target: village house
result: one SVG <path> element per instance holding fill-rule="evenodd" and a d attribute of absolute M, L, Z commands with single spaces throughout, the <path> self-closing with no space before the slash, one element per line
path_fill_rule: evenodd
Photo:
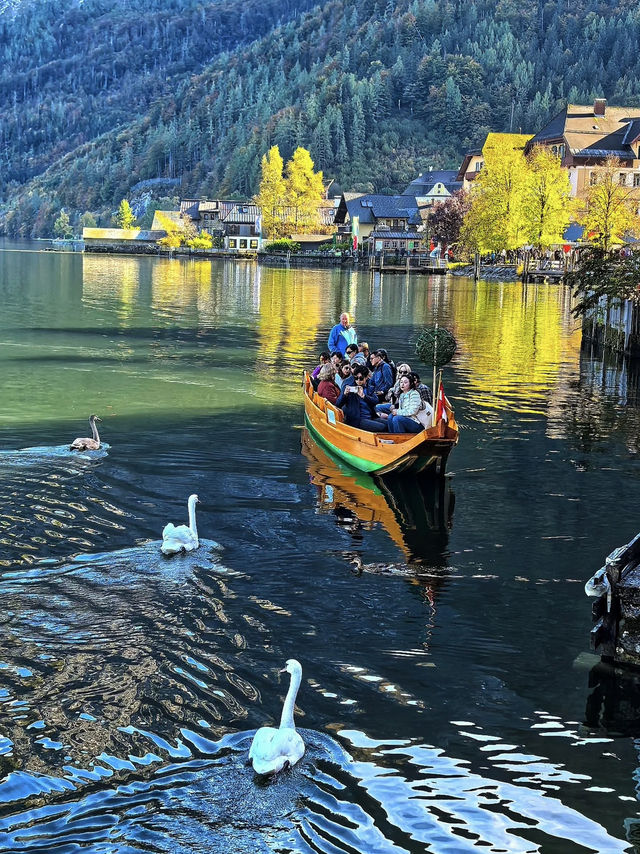
<path fill-rule="evenodd" d="M 205 231 L 215 237 L 224 239 L 225 248 L 238 251 L 257 251 L 262 245 L 260 208 L 249 202 L 230 200 L 183 199 L 180 203 L 180 217 L 183 221 L 190 220 L 198 232 Z"/>
<path fill-rule="evenodd" d="M 430 207 L 439 202 L 444 201 L 462 188 L 463 182 L 459 179 L 457 170 L 435 170 L 422 173 L 413 180 L 403 192 L 403 196 L 411 196 L 415 198 L 419 208 Z"/>
<path fill-rule="evenodd" d="M 543 128 L 531 138 L 525 149 L 526 154 L 535 145 L 543 145 L 551 149 L 561 160 L 562 164 L 569 172 L 572 196 L 579 199 L 586 198 L 589 187 L 596 179 L 593 167 L 602 166 L 609 157 L 619 158 L 620 166 L 618 180 L 621 185 L 629 188 L 629 196 L 640 203 L 640 108 L 608 106 L 606 99 L 596 99 L 591 106 L 569 104 Z"/>
<path fill-rule="evenodd" d="M 462 190 L 470 191 L 473 181 L 475 181 L 484 165 L 484 158 L 482 149 L 474 149 L 466 154 L 458 171 L 456 177 L 456 181 L 461 183 Z"/>
<path fill-rule="evenodd" d="M 416 197 L 404 194 L 391 196 L 376 194 L 343 193 L 335 213 L 335 221 L 339 235 L 348 235 L 356 248 L 366 241 L 373 251 L 392 250 L 408 252 L 418 247 L 422 237 L 420 232 L 423 222 Z"/>

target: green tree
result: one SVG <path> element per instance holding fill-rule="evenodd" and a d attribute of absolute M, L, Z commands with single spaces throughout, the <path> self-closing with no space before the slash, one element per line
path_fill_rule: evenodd
<path fill-rule="evenodd" d="M 616 157 L 608 157 L 604 165 L 594 168 L 591 173 L 591 184 L 587 192 L 586 208 L 579 219 L 593 243 L 601 248 L 606 252 L 613 244 L 621 241 L 627 233 L 637 233 L 639 224 L 638 218 L 635 212 L 637 203 L 633 198 L 633 190 L 620 183 L 620 171 L 621 163 Z"/>
<path fill-rule="evenodd" d="M 80 218 L 79 223 L 82 228 L 94 228 L 98 225 L 95 216 L 89 211 L 85 211 Z"/>
<path fill-rule="evenodd" d="M 136 220 L 129 203 L 126 199 L 122 199 L 119 206 L 118 212 L 115 218 L 116 223 L 120 229 L 128 229 L 135 228 L 136 224 Z"/>
<path fill-rule="evenodd" d="M 540 248 L 545 248 L 561 242 L 564 231 L 569 223 L 575 206 L 571 199 L 571 188 L 567 170 L 562 167 L 560 159 L 545 146 L 535 146 L 527 159 L 527 171 L 524 192 L 524 226 L 528 242 Z"/>
<path fill-rule="evenodd" d="M 640 254 L 631 252 L 621 258 L 618 252 L 605 251 L 601 246 L 593 246 L 582 251 L 577 268 L 566 276 L 566 282 L 571 288 L 576 299 L 572 312 L 577 317 L 584 316 L 604 306 L 608 306 L 618 301 L 630 300 L 637 305 L 640 300 Z"/>
<path fill-rule="evenodd" d="M 54 224 L 54 234 L 58 237 L 65 239 L 73 238 L 73 230 L 70 223 L 69 214 L 62 208 Z"/>
<path fill-rule="evenodd" d="M 288 204 L 291 209 L 292 219 L 291 225 L 296 232 L 312 232 L 320 227 L 319 206 L 324 197 L 323 175 L 321 171 L 314 173 L 314 163 L 308 150 L 298 147 L 286 167 L 286 187 Z"/>
<path fill-rule="evenodd" d="M 262 232 L 267 237 L 276 239 L 283 236 L 285 232 L 283 217 L 283 208 L 285 203 L 286 187 L 283 175 L 283 161 L 278 146 L 271 146 L 268 154 L 263 155 L 261 163 L 262 175 L 259 191 L 255 198 L 255 203 L 260 207 L 262 218 Z"/>

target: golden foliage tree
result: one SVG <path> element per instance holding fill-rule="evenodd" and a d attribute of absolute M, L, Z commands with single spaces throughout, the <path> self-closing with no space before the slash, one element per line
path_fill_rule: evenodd
<path fill-rule="evenodd" d="M 606 252 L 612 244 L 622 241 L 627 233 L 637 234 L 640 224 L 636 211 L 638 202 L 633 197 L 633 190 L 620 182 L 621 161 L 614 157 L 608 157 L 604 165 L 594 168 L 591 173 L 591 184 L 588 190 L 586 202 L 586 209 L 580 218 L 581 223 L 595 245 L 600 247 Z"/>
<path fill-rule="evenodd" d="M 545 248 L 562 242 L 564 231 L 570 223 L 575 204 L 571 198 L 571 187 L 567 170 L 562 167 L 560 158 L 545 146 L 536 145 L 527 157 L 525 182 L 523 190 L 523 212 L 524 228 L 528 242 L 540 248 Z"/>
<path fill-rule="evenodd" d="M 308 232 L 319 229 L 320 224 L 319 208 L 324 196 L 323 172 L 314 172 L 314 163 L 308 150 L 298 146 L 286 167 L 286 185 L 288 205 L 291 209 L 291 215 L 292 225 L 295 232 Z"/>
<path fill-rule="evenodd" d="M 117 226 L 122 229 L 131 229 L 136 227 L 136 219 L 129 203 L 125 198 L 120 203 L 118 212 L 115 218 Z"/>
<path fill-rule="evenodd" d="M 159 245 L 168 248 L 177 248 L 181 246 L 183 241 L 183 237 L 180 226 L 170 217 L 160 211 L 156 211 L 156 218 L 161 228 L 166 232 L 165 236 L 157 241 Z"/>
<path fill-rule="evenodd" d="M 526 229 L 524 196 L 527 179 L 527 166 L 523 152 L 524 146 L 530 137 L 518 134 L 489 134 L 483 150 L 484 166 L 473 185 L 470 208 L 464 222 L 461 237 L 464 244 L 480 252 L 495 251 L 518 248 L 524 242 Z"/>
<path fill-rule="evenodd" d="M 272 239 L 277 239 L 285 235 L 286 227 L 283 214 L 285 202 L 286 188 L 283 173 L 283 160 L 276 144 L 269 150 L 268 154 L 263 155 L 261 164 L 262 174 L 259 191 L 254 202 L 260 207 L 262 218 L 262 231 L 265 236 Z"/>

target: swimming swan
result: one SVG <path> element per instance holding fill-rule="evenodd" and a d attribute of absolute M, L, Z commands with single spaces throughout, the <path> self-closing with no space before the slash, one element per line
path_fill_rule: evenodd
<path fill-rule="evenodd" d="M 181 525 L 176 527 L 172 523 L 168 523 L 163 530 L 162 534 L 163 540 L 161 550 L 164 555 L 170 555 L 183 552 L 191 551 L 199 547 L 198 531 L 196 527 L 195 506 L 199 501 L 197 494 L 191 494 L 188 500 L 188 507 L 189 525 Z"/>
<path fill-rule="evenodd" d="M 291 674 L 291 680 L 283 708 L 279 728 L 265 726 L 257 730 L 249 751 L 249 758 L 256 773 L 261 775 L 276 774 L 281 770 L 292 766 L 301 759 L 305 751 L 305 746 L 302 738 L 295 728 L 293 715 L 296 696 L 301 682 L 302 668 L 297 660 L 289 659 L 281 673 L 287 672 Z"/>
<path fill-rule="evenodd" d="M 100 439 L 96 425 L 96 422 L 103 420 L 94 414 L 90 415 L 89 421 L 92 433 L 92 438 L 76 438 L 70 446 L 70 450 L 78 450 L 82 451 L 87 450 L 96 450 L 100 449 L 101 445 Z"/>

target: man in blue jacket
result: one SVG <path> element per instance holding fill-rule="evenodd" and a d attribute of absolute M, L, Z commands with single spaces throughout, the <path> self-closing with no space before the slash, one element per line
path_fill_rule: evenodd
<path fill-rule="evenodd" d="M 370 355 L 370 359 L 373 369 L 373 373 L 367 384 L 367 391 L 376 397 L 378 403 L 384 402 L 387 391 L 393 386 L 393 374 L 391 368 L 384 359 L 385 350 L 378 350 Z"/>
<path fill-rule="evenodd" d="M 352 376 L 345 380 L 340 394 L 335 405 L 341 408 L 345 416 L 345 421 L 347 425 L 372 432 L 387 432 L 387 422 L 377 416 L 375 408 L 377 399 L 366 391 L 368 370 L 359 364 L 353 367 Z"/>
<path fill-rule="evenodd" d="M 344 360 L 347 346 L 351 344 L 357 344 L 357 334 L 355 328 L 350 325 L 349 313 L 343 312 L 340 317 L 340 322 L 331 329 L 328 340 L 328 348 L 330 352 L 339 351 Z"/>

